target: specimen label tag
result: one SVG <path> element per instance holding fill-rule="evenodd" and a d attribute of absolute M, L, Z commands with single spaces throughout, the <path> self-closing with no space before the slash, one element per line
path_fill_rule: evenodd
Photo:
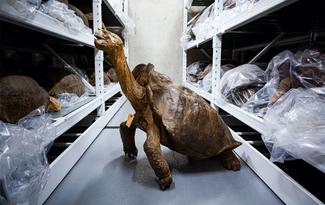
<path fill-rule="evenodd" d="M 134 119 L 134 115 L 133 114 L 129 114 L 128 117 L 126 124 L 126 125 L 129 129 Z"/>

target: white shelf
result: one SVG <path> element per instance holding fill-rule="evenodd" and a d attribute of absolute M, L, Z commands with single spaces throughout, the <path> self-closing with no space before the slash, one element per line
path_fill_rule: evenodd
<path fill-rule="evenodd" d="M 236 106 L 225 101 L 222 96 L 214 97 L 210 94 L 203 91 L 188 83 L 187 82 L 186 87 L 187 87 L 198 94 L 202 97 L 216 105 L 218 107 L 227 112 L 234 117 L 263 135 L 267 131 L 266 126 L 263 119 Z M 304 160 L 305 161 L 316 168 L 320 170 L 322 169 L 316 165 L 315 164 L 308 161 Z"/>
<path fill-rule="evenodd" d="M 212 94 L 198 88 L 188 82 L 185 82 L 184 86 L 188 88 L 202 97 L 209 101 L 213 100 L 212 99 Z"/>
<path fill-rule="evenodd" d="M 39 204 L 43 204 L 50 195 L 74 165 L 80 158 L 87 149 L 100 133 L 115 114 L 126 101 L 126 97 L 122 96 L 106 111 L 105 111 L 104 115 L 100 117 L 70 146 L 57 158 L 50 164 L 50 169 L 49 178 L 45 187 L 41 194 Z"/>
<path fill-rule="evenodd" d="M 112 7 L 112 5 L 110 4 L 108 0 L 103 0 L 103 1 L 108 8 L 116 18 L 123 27 L 125 27 L 126 24 L 118 14 L 116 11 L 116 9 Z"/>
<path fill-rule="evenodd" d="M 242 145 L 235 149 L 235 151 L 250 167 L 272 190 L 276 194 L 287 204 L 295 204 L 299 205 L 308 204 L 323 204 L 319 200 L 284 172 L 268 159 L 260 153 L 253 147 L 247 142 L 231 130 L 232 134 L 236 140 L 242 142 Z M 244 123 L 261 133 L 263 133 L 265 130 L 264 120 L 258 117 L 253 114 L 247 112 L 236 106 L 232 104 L 228 103 L 220 97 L 216 99 L 210 94 L 205 92 L 186 82 L 185 86 L 216 105 Z"/>
<path fill-rule="evenodd" d="M 119 83 L 111 83 L 109 86 L 104 89 L 103 100 L 104 101 L 108 100 L 111 97 L 117 93 L 121 91 L 121 89 Z"/>
<path fill-rule="evenodd" d="M 240 157 L 269 187 L 285 204 L 305 205 L 306 204 L 310 205 L 319 204 L 324 204 L 314 196 L 293 179 L 289 176 L 273 163 L 260 153 L 258 151 L 242 138 L 235 133 L 232 129 L 231 132 L 234 138 L 243 144 L 234 150 Z"/>
<path fill-rule="evenodd" d="M 114 84 L 114 85 L 107 87 L 104 94 L 102 96 L 96 97 L 92 100 L 84 105 L 63 117 L 55 118 L 55 122 L 50 126 L 53 126 L 54 131 L 56 138 L 58 137 L 68 130 L 77 123 L 101 105 L 102 102 L 104 102 L 113 96 L 120 91 L 120 87 L 119 84 Z"/>
<path fill-rule="evenodd" d="M 236 7 L 230 10 L 224 10 L 221 15 L 222 20 L 220 22 L 216 22 L 219 24 L 218 33 L 216 34 L 221 34 L 227 32 L 228 32 L 234 29 L 250 22 L 254 20 L 262 17 L 277 10 L 286 6 L 298 0 L 261 0 L 253 4 L 253 6 L 244 9 L 240 8 L 236 8 Z"/>
<path fill-rule="evenodd" d="M 204 39 L 197 40 L 191 41 L 184 47 L 184 50 L 188 50 L 196 47 L 197 48 L 204 43 L 210 40 L 212 40 L 213 36 L 213 35 Z"/>
<path fill-rule="evenodd" d="M 242 109 L 241 108 L 227 102 L 222 98 L 223 97 L 213 98 L 212 102 L 217 106 L 230 114 L 250 127 L 262 134 L 264 133 L 266 129 L 264 124 L 264 120 L 261 118 L 257 116 Z"/>
<path fill-rule="evenodd" d="M 0 19 L 1 19 L 10 23 L 13 23 L 23 27 L 29 28 L 57 37 L 67 40 L 82 44 L 87 46 L 94 47 L 94 36 L 91 34 L 87 34 L 83 32 L 71 32 L 64 24 L 64 23 L 45 14 L 37 10 L 34 15 L 30 18 L 22 17 L 19 13 L 15 13 L 15 10 L 10 10 L 6 11 L 0 10 Z"/>
<path fill-rule="evenodd" d="M 260 0 L 252 6 L 248 8 L 242 9 L 244 8 L 235 8 L 228 10 L 224 10 L 221 14 L 219 19 L 217 18 L 215 22 L 218 26 L 215 33 L 210 36 L 206 37 L 205 39 L 201 39 L 189 42 L 187 46 L 184 47 L 184 50 L 188 50 L 197 47 L 206 42 L 212 39 L 214 35 L 220 35 L 224 33 L 228 32 L 250 22 L 254 20 L 262 17 L 277 10 L 286 6 L 298 0 Z"/>

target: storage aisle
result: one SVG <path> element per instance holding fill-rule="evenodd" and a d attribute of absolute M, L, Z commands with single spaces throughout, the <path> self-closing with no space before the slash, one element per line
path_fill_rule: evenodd
<path fill-rule="evenodd" d="M 162 147 L 164 155 L 172 169 L 172 173 L 174 178 L 174 182 L 169 190 L 165 191 L 161 191 L 155 180 L 155 176 L 153 171 L 150 167 L 142 147 L 146 136 L 144 132 L 138 130 L 136 134 L 136 143 L 139 151 L 137 160 L 130 161 L 124 157 L 118 128 L 104 129 L 98 137 L 66 177 L 48 199 L 46 205 L 67 204 L 89 205 L 94 204 L 98 205 L 119 204 L 139 204 L 143 205 L 152 204 L 202 204 L 206 205 L 211 204 L 242 204 L 256 204 L 271 205 L 282 204 L 282 202 L 255 174 L 247 165 L 242 162 L 242 169 L 238 172 L 227 171 L 222 167 L 217 159 L 200 160 L 196 161 L 190 160 L 185 156 L 175 153 L 164 147 Z M 112 127 L 118 126 L 121 121 L 126 119 L 128 113 L 134 113 L 129 103 L 125 103 L 109 124 Z"/>

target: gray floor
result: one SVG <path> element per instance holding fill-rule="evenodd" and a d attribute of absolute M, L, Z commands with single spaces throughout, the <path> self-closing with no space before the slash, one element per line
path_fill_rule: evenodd
<path fill-rule="evenodd" d="M 238 172 L 227 171 L 221 167 L 219 161 L 215 159 L 196 161 L 191 161 L 186 157 L 171 151 L 167 148 L 163 147 L 164 155 L 172 168 L 174 183 L 170 189 L 166 191 L 160 191 L 155 179 L 154 173 L 150 167 L 148 162 L 142 149 L 142 145 L 145 139 L 145 133 L 137 131 L 136 136 L 136 140 L 139 151 L 138 160 L 130 161 L 124 157 L 118 129 L 105 129 L 87 151 L 47 201 L 46 205 L 70 205 L 74 204 L 79 205 L 120 205 L 137 204 L 142 205 L 165 204 L 198 204 L 202 205 L 216 204 L 265 205 L 269 205 L 283 204 L 274 194 L 254 173 L 246 164 L 242 163 L 242 169 Z M 111 121 L 109 125 L 117 126 L 123 120 L 127 118 L 127 114 L 133 112 L 131 107 L 127 102 Z"/>

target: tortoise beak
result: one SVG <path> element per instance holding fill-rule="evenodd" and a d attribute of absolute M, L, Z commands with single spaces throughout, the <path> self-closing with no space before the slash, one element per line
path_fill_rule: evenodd
<path fill-rule="evenodd" d="M 104 36 L 104 32 L 100 30 L 98 31 L 93 35 L 98 39 L 105 39 Z"/>

